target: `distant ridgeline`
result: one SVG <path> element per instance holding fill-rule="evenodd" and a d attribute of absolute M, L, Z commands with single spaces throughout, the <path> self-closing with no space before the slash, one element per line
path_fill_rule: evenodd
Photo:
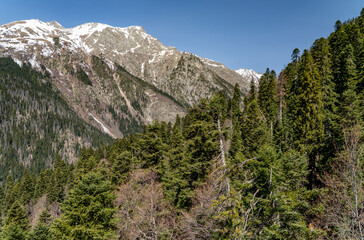
<path fill-rule="evenodd" d="M 244 100 L 237 84 L 231 98 L 221 91 L 190 108 L 186 116 L 176 118 L 175 123 L 156 122 L 145 126 L 143 133 L 127 136 L 97 149 L 83 147 L 75 164 L 68 164 L 58 155 L 53 158 L 57 148 L 53 146 L 40 154 L 45 159 L 54 159 L 53 167 L 34 175 L 25 170 L 23 178 L 15 179 L 9 174 L 4 187 L 0 189 L 0 200 L 3 219 L 1 237 L 5 239 L 326 239 L 359 239 L 363 236 L 364 208 L 364 164 L 363 140 L 364 66 L 364 9 L 361 16 L 343 23 L 337 21 L 334 32 L 328 37 L 316 40 L 311 48 L 300 53 L 298 49 L 293 50 L 292 60 L 279 75 L 268 69 L 261 78 L 257 89 L 253 81 Z M 36 154 L 36 143 L 55 142 L 61 136 L 55 134 L 53 128 L 62 133 L 69 129 L 70 134 L 86 138 L 93 144 L 109 143 L 110 139 L 75 117 L 47 82 L 47 77 L 33 71 L 27 66 L 20 68 L 9 59 L 2 59 L 1 89 L 1 129 L 6 129 L 1 138 L 2 160 L 6 164 L 14 163 L 20 169 L 15 157 L 21 154 Z M 35 166 L 29 157 L 29 167 L 39 169 L 45 166 L 39 159 Z M 17 146 L 25 141 L 29 147 L 19 152 Z M 25 100 L 32 100 L 31 108 L 26 108 Z M 75 135 L 79 125 L 86 129 Z M 39 124 L 52 122 L 47 129 Z M 68 142 L 62 149 L 76 146 Z M 37 120 L 30 121 L 28 116 L 33 116 Z M 28 138 L 27 129 L 32 131 Z"/>

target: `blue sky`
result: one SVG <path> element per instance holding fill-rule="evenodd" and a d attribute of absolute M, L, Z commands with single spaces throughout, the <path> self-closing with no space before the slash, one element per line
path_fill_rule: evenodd
<path fill-rule="evenodd" d="M 35 18 L 44 21 L 57 21 L 65 27 L 73 27 L 88 22 L 99 22 L 120 27 L 126 27 L 132 25 L 143 26 L 147 32 L 160 40 L 163 44 L 173 46 L 182 51 L 187 51 L 197 55 L 218 61 L 233 69 L 247 68 L 262 72 L 268 67 L 278 72 L 289 62 L 292 51 L 296 47 L 302 50 L 310 47 L 314 40 L 321 37 L 326 37 L 332 32 L 334 23 L 338 20 L 344 21 L 359 15 L 361 10 L 364 6 L 364 0 L 223 0 L 219 1 L 215 0 L 130 0 L 126 1 L 120 0 L 63 0 L 59 1 L 47 0 L 0 0 L 0 25 L 13 21 Z"/>

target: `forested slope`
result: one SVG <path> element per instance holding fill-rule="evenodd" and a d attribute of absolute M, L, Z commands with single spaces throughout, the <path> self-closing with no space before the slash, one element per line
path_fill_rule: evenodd
<path fill-rule="evenodd" d="M 54 158 L 56 154 L 60 154 L 65 160 L 72 162 L 76 160 L 80 150 L 83 146 L 92 147 L 99 147 L 111 142 L 111 138 L 96 128 L 88 124 L 79 117 L 68 105 L 66 101 L 51 83 L 51 79 L 48 72 L 44 70 L 44 74 L 33 70 L 28 64 L 21 67 L 10 58 L 0 58 L 0 166 L 1 164 L 0 177 L 2 182 L 9 172 L 16 178 L 22 175 L 24 168 L 29 168 L 31 172 L 38 173 L 42 169 L 51 167 Z"/>

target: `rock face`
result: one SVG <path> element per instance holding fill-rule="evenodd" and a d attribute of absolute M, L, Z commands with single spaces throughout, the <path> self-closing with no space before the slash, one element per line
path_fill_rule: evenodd
<path fill-rule="evenodd" d="M 135 26 L 120 28 L 98 23 L 88 23 L 69 29 L 62 27 L 58 22 L 44 22 L 37 20 L 27 20 L 14 22 L 0 26 L 0 57 L 12 57 L 19 65 L 30 64 L 34 69 L 51 75 L 51 82 L 61 93 L 69 105 L 82 119 L 115 138 L 131 132 L 139 131 L 142 124 L 149 123 L 156 120 L 161 121 L 173 121 L 176 114 L 183 115 L 186 107 L 192 106 L 204 97 L 210 97 L 216 90 L 221 90 L 231 95 L 235 82 L 239 84 L 243 93 L 247 92 L 250 80 L 260 77 L 253 70 L 247 70 L 250 74 L 242 74 L 243 70 L 236 72 L 217 62 L 185 52 L 179 52 L 176 48 L 164 46 L 159 40 L 146 33 L 142 27 Z"/>

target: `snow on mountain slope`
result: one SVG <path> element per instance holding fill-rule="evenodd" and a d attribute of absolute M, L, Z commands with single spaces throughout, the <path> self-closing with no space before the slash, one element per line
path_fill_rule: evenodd
<path fill-rule="evenodd" d="M 253 80 L 257 86 L 259 82 L 259 80 L 263 74 L 258 73 L 251 69 L 240 69 L 235 71 L 237 72 L 237 73 L 243 77 L 250 80 L 250 81 Z"/>
<path fill-rule="evenodd" d="M 160 91 L 170 96 L 181 105 L 175 106 L 166 106 L 171 103 L 157 94 L 153 99 L 149 95 L 143 100 L 145 105 L 141 106 L 135 105 L 141 112 L 136 115 L 130 114 L 136 122 L 174 119 L 173 113 L 177 111 L 182 112 L 181 106 L 189 107 L 199 102 L 201 98 L 208 98 L 214 93 L 219 90 L 231 95 L 235 84 L 238 83 L 243 93 L 247 93 L 251 79 L 257 81 L 260 75 L 251 70 L 242 70 L 237 72 L 218 62 L 186 52 L 180 52 L 176 48 L 164 45 L 156 38 L 150 35 L 140 26 L 133 26 L 122 28 L 99 23 L 87 23 L 71 28 L 65 28 L 56 22 L 45 22 L 35 19 L 18 21 L 0 26 L 0 57 L 10 56 L 20 65 L 28 63 L 33 67 L 43 72 L 48 71 L 57 87 L 74 106 L 75 111 L 80 112 L 83 118 L 93 120 L 87 113 L 92 111 L 91 105 L 84 101 L 89 98 L 91 93 L 96 94 L 105 109 L 118 97 L 118 108 L 129 101 L 117 92 L 113 92 L 118 84 L 122 88 L 121 79 L 116 79 L 116 71 L 120 70 L 119 65 L 129 73 L 155 87 Z M 96 113 L 93 115 L 106 126 L 116 136 L 121 135 L 116 130 L 116 121 L 104 118 Z M 153 113 L 152 109 L 171 113 L 168 117 Z M 89 85 L 79 85 L 79 78 L 83 78 Z M 123 89 L 127 94 L 133 94 L 136 89 Z M 108 66 L 108 70 L 96 68 L 95 64 L 103 67 Z M 144 115 L 150 111 L 152 117 Z M 80 102 L 88 106 L 78 106 Z M 100 127 L 94 119 L 94 125 Z M 129 98 L 137 98 L 137 96 L 129 96 Z M 109 75 L 110 79 L 102 78 Z M 114 90 L 107 89 L 107 85 Z M 95 107 L 99 103 L 95 102 Z"/>
<path fill-rule="evenodd" d="M 122 28 L 99 23 L 87 23 L 71 28 L 65 28 L 56 22 L 45 22 L 35 19 L 18 21 L 0 26 L 0 51 L 3 55 L 12 54 L 1 49 L 8 50 L 26 55 L 38 50 L 36 55 L 31 62 L 36 63 L 40 53 L 44 57 L 50 57 L 60 53 L 53 43 L 58 40 L 59 45 L 66 46 L 70 52 L 84 52 L 84 54 L 100 56 L 117 63 L 121 65 L 134 75 L 147 81 L 158 87 L 164 84 L 169 78 L 180 59 L 184 53 L 180 52 L 175 48 L 165 46 L 156 38 L 146 33 L 142 27 L 138 26 L 133 26 Z M 206 67 L 231 84 L 239 83 L 243 89 L 246 89 L 250 80 L 259 78 L 259 74 L 257 75 L 254 71 L 242 69 L 235 72 L 222 64 L 206 58 L 198 57 Z"/>

